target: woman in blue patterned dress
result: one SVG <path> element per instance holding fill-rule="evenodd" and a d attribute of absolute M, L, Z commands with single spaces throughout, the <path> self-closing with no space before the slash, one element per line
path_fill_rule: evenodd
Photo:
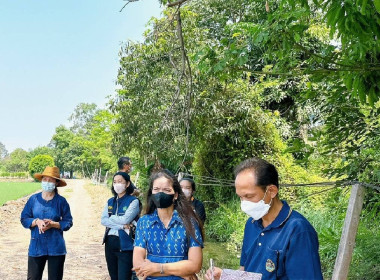
<path fill-rule="evenodd" d="M 161 170 L 150 177 L 150 185 L 147 196 L 146 213 L 138 222 L 133 257 L 134 270 L 138 276 L 148 280 L 155 279 L 165 280 L 188 279 L 197 279 L 195 274 L 200 271 L 202 264 L 203 232 L 202 224 L 195 214 L 183 193 L 176 177 L 169 170 Z"/>

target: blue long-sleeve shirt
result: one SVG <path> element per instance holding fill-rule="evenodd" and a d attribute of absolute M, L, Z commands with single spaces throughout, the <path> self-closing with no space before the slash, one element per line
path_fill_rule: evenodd
<path fill-rule="evenodd" d="M 38 193 L 31 196 L 28 200 L 21 214 L 21 222 L 24 227 L 31 229 L 31 238 L 28 255 L 32 257 L 36 257 L 48 255 L 51 256 L 66 255 L 66 248 L 63 236 L 63 231 L 69 230 L 73 224 L 69 205 L 64 197 L 63 197 L 56 193 L 52 200 L 47 201 L 42 198 L 42 193 Z M 39 234 L 38 226 L 32 227 L 31 226 L 33 222 L 37 218 L 42 220 L 45 219 L 50 219 L 60 224 L 60 229 L 51 228 L 43 233 Z"/>

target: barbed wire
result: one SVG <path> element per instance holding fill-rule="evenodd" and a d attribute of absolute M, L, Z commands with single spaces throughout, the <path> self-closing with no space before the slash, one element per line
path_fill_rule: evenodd
<path fill-rule="evenodd" d="M 380 183 L 376 182 L 371 183 L 367 183 L 353 180 L 340 180 L 336 181 L 331 181 L 311 183 L 304 183 L 300 184 L 292 183 L 294 184 L 288 183 L 280 184 L 280 187 L 324 187 L 328 186 L 339 187 L 343 187 L 355 185 L 357 184 L 364 187 L 369 188 L 380 191 Z M 234 181 L 232 180 L 215 178 L 215 177 L 204 176 L 193 174 L 185 173 L 181 173 L 182 177 L 189 176 L 194 178 L 198 178 L 202 181 L 196 185 L 203 186 L 208 186 L 212 187 L 219 186 L 227 186 L 234 187 Z"/>

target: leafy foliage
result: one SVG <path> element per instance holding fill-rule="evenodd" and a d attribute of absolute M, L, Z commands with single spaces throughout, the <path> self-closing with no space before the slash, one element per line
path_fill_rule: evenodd
<path fill-rule="evenodd" d="M 0 159 L 1 159 L 5 158 L 8 154 L 8 152 L 4 144 L 0 142 Z"/>
<path fill-rule="evenodd" d="M 116 166 L 116 159 L 111 150 L 111 144 L 114 122 L 114 118 L 110 111 L 98 109 L 95 104 L 88 104 L 82 103 L 77 106 L 74 113 L 70 118 L 73 122 L 73 126 L 69 129 L 62 125 L 56 128 L 56 132 L 53 136 L 50 144 L 53 148 L 55 157 L 55 161 L 60 170 L 65 171 L 69 171 L 71 175 L 75 172 L 79 172 L 84 176 L 90 177 L 95 169 L 101 169 L 103 174 Z"/>
<path fill-rule="evenodd" d="M 27 159 L 28 152 L 20 148 L 16 148 L 12 153 L 10 153 L 8 157 L 4 158 L 4 160 L 3 161 L 7 171 L 12 172 L 22 172 L 27 170 L 28 164 L 28 157 Z"/>
<path fill-rule="evenodd" d="M 280 0 L 267 2 L 251 0 L 224 1 L 218 0 L 185 1 L 178 8 L 169 8 L 175 1 L 159 1 L 169 7 L 164 10 L 163 18 L 151 20 L 143 42 L 128 42 L 120 52 L 119 91 L 110 101 L 111 110 L 116 116 L 116 128 L 114 132 L 114 152 L 136 151 L 146 167 L 160 161 L 175 170 L 184 170 L 198 175 L 231 180 L 233 167 L 244 158 L 256 155 L 267 159 L 278 167 L 282 182 L 293 183 L 318 182 L 327 174 L 332 178 L 347 178 L 370 182 L 379 182 L 379 167 L 378 162 L 380 88 L 379 83 L 379 35 L 380 29 L 379 8 L 376 1 L 335 0 L 291 1 Z M 288 188 L 281 191 L 282 197 L 293 202 L 313 221 L 321 235 L 321 253 L 326 277 L 330 277 L 347 201 L 347 192 L 340 190 L 315 195 L 315 188 Z M 234 190 L 221 184 L 213 188 L 197 187 L 197 196 L 206 201 L 216 201 L 223 206 L 214 209 L 209 224 L 209 235 L 220 240 L 231 240 L 234 248 L 242 236 L 242 231 L 230 228 L 230 214 L 236 214 L 236 206 L 233 202 Z M 379 202 L 374 194 L 373 199 L 366 198 L 365 211 Z M 328 220 L 332 211 L 337 212 L 337 221 Z M 358 257 L 357 249 L 354 259 L 363 262 L 364 258 Z M 376 269 L 367 267 L 373 276 Z M 359 275 L 355 267 L 350 274 Z"/>
<path fill-rule="evenodd" d="M 76 106 L 76 107 L 73 114 L 69 117 L 69 119 L 72 123 L 72 125 L 70 129 L 73 133 L 78 134 L 89 134 L 92 126 L 94 125 L 95 120 L 94 118 L 96 114 L 98 109 L 96 104 L 92 103 L 91 104 L 85 103 L 81 103 Z"/>
<path fill-rule="evenodd" d="M 29 160 L 33 158 L 38 155 L 49 155 L 53 157 L 54 155 L 54 150 L 50 147 L 44 146 L 40 146 L 38 147 L 33 149 L 28 152 L 28 156 Z"/>
<path fill-rule="evenodd" d="M 30 160 L 29 165 L 29 172 L 32 177 L 36 173 L 42 173 L 47 166 L 54 166 L 54 160 L 52 156 L 48 155 L 37 155 Z"/>

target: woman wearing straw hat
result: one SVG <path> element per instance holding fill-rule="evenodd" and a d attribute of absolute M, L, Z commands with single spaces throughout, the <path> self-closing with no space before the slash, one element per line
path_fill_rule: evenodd
<path fill-rule="evenodd" d="M 62 187 L 66 186 L 66 182 L 60 178 L 60 173 L 58 167 L 46 167 L 42 174 L 37 173 L 33 176 L 41 182 L 42 192 L 32 195 L 28 200 L 21 214 L 21 222 L 24 227 L 31 230 L 31 238 L 28 255 L 28 280 L 41 280 L 46 261 L 48 262 L 48 280 L 59 280 L 63 278 L 63 273 L 66 251 L 65 242 L 63 238 L 63 231 L 69 230 L 73 224 L 69 205 L 64 197 L 58 195 L 57 187 Z"/>

